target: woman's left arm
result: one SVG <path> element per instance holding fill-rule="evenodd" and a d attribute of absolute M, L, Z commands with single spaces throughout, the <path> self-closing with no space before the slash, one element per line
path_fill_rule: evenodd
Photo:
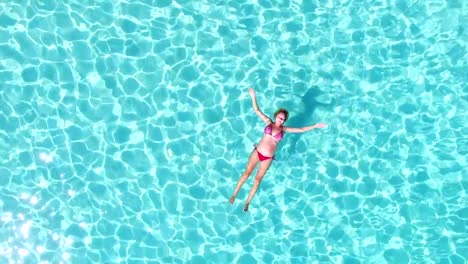
<path fill-rule="evenodd" d="M 317 124 L 310 126 L 303 127 L 301 128 L 287 127 L 283 127 L 283 131 L 290 133 L 301 133 L 318 128 L 324 128 L 328 125 L 324 123 L 317 123 Z"/>

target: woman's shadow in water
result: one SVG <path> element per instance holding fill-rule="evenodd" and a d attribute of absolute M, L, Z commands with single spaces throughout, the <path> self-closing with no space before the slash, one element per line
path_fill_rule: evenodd
<path fill-rule="evenodd" d="M 324 119 L 323 121 L 312 122 L 313 118 L 313 114 L 318 107 L 322 107 L 328 109 L 334 105 L 334 101 L 333 99 L 328 103 L 324 103 L 316 100 L 322 93 L 318 86 L 313 86 L 308 89 L 308 91 L 302 96 L 301 100 L 303 105 L 303 109 L 300 113 L 293 112 L 290 119 L 288 119 L 286 126 L 295 127 L 302 127 L 312 125 L 318 122 L 322 122 L 327 123 Z M 297 144 L 301 137 L 303 133 L 288 133 L 288 143 L 289 147 L 286 151 L 286 155 L 289 156 L 295 154 L 297 151 Z"/>

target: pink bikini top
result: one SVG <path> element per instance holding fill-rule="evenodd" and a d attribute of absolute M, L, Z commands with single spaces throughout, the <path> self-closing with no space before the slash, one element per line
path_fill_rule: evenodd
<path fill-rule="evenodd" d="M 283 133 L 284 135 L 283 131 L 281 131 L 278 133 L 274 135 L 272 135 L 272 124 L 270 124 L 266 126 L 264 130 L 264 133 L 272 136 L 278 141 L 280 141 L 283 137 Z"/>

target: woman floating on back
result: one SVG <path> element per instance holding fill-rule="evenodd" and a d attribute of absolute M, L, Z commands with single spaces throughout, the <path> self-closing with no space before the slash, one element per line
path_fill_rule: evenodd
<path fill-rule="evenodd" d="M 245 172 L 242 175 L 239 180 L 232 196 L 229 201 L 232 205 L 241 187 L 251 174 L 255 167 L 260 163 L 254 183 L 243 209 L 244 211 L 248 211 L 248 207 L 258 188 L 264 176 L 268 170 L 274 158 L 274 154 L 277 148 L 278 142 L 284 137 L 284 132 L 295 133 L 302 133 L 317 128 L 325 128 L 327 125 L 323 123 L 318 123 L 314 125 L 300 128 L 296 128 L 284 126 L 283 125 L 287 120 L 289 114 L 287 110 L 282 108 L 278 109 L 274 114 L 274 121 L 261 112 L 257 104 L 255 92 L 253 88 L 249 88 L 249 93 L 252 99 L 253 107 L 256 113 L 266 125 L 263 136 L 259 143 L 254 148 L 250 155 Z"/>

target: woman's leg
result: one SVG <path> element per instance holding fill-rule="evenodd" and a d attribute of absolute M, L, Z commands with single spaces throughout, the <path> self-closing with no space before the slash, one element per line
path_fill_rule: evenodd
<path fill-rule="evenodd" d="M 244 206 L 244 211 L 248 211 L 248 207 L 258 188 L 264 176 L 268 170 L 273 160 L 274 159 L 269 159 L 261 162 L 252 188 L 250 192 L 247 200 Z"/>
<path fill-rule="evenodd" d="M 232 205 L 241 187 L 251 174 L 254 169 L 259 161 L 259 159 L 256 150 L 254 149 L 250 155 L 245 172 L 243 173 L 238 182 L 234 192 L 232 196 L 229 201 Z"/>

